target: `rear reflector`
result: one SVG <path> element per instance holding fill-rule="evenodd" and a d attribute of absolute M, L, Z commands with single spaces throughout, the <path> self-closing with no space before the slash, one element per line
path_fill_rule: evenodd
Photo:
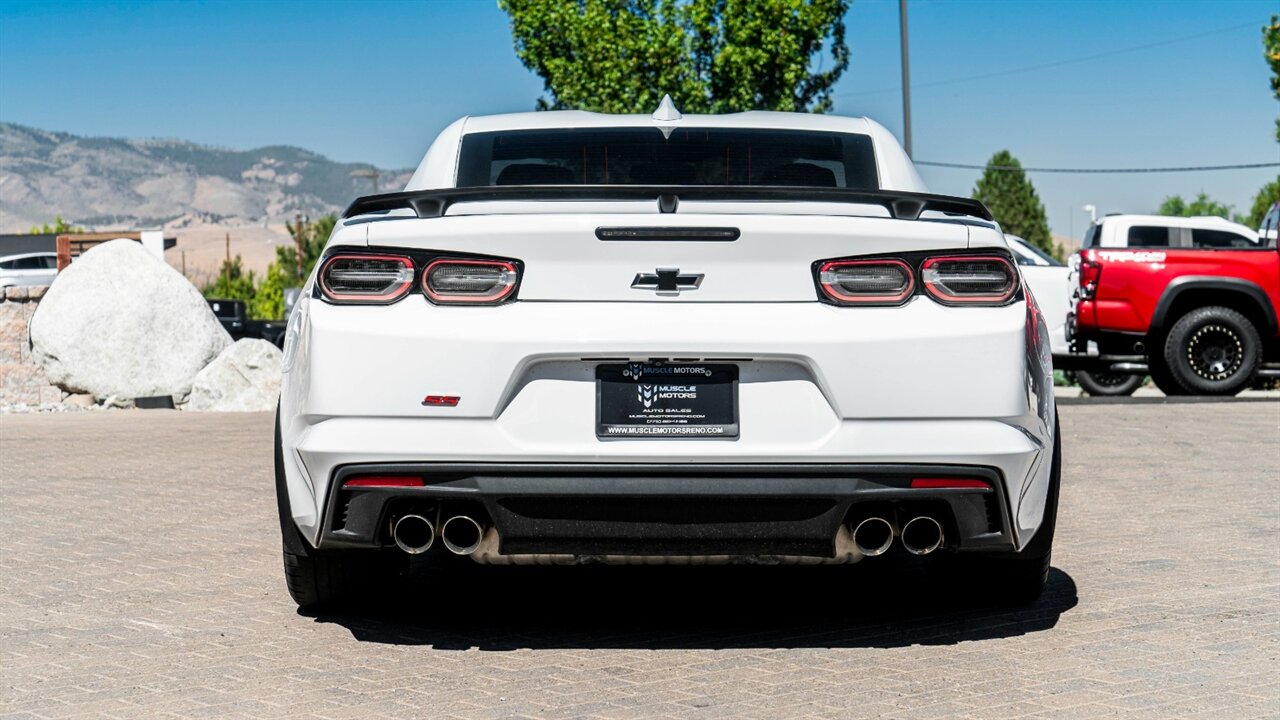
<path fill-rule="evenodd" d="M 819 282 L 823 292 L 830 300 L 842 304 L 898 304 L 906 300 L 914 291 L 914 277 L 910 267 L 904 261 L 889 259 L 871 260 L 847 260 L 826 262 L 819 268 Z"/>
<path fill-rule="evenodd" d="M 340 254 L 331 257 L 326 260 L 318 276 L 319 284 L 323 294 L 328 300 L 339 303 L 386 303 L 393 302 L 403 296 L 412 286 L 414 274 L 413 262 L 408 258 L 399 256 Z"/>
<path fill-rule="evenodd" d="M 344 481 L 343 488 L 364 487 L 370 488 L 377 487 L 424 487 L 423 479 L 416 477 L 390 476 L 357 476 Z"/>
<path fill-rule="evenodd" d="M 424 272 L 422 284 L 425 294 L 434 302 L 442 304 L 495 304 L 509 297 L 515 288 L 519 272 L 513 263 L 505 261 L 458 259 L 438 259 L 431 262 Z"/>
<path fill-rule="evenodd" d="M 964 488 L 991 489 L 990 484 L 985 480 L 966 478 L 914 478 L 911 482 L 912 489 L 933 489 Z"/>
<path fill-rule="evenodd" d="M 1011 262 L 999 256 L 954 256 L 929 258 L 922 264 L 922 279 L 926 289 L 935 299 L 948 304 L 1001 304 L 1012 298 L 1018 287 L 1018 274 Z"/>

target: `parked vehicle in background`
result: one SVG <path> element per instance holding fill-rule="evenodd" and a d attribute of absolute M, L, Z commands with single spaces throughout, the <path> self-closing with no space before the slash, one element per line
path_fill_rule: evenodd
<path fill-rule="evenodd" d="M 1050 329 L 1051 348 L 1055 355 L 1063 355 L 1069 352 L 1066 327 L 1071 305 L 1071 275 L 1067 266 L 1020 237 L 1006 234 L 1024 280 L 1038 303 Z M 1074 373 L 1075 378 L 1086 392 L 1095 396 L 1130 396 L 1144 381 L 1144 376 L 1125 373 L 1079 370 Z"/>
<path fill-rule="evenodd" d="M 286 321 L 265 321 L 251 320 L 247 318 L 246 306 L 243 301 L 222 299 L 208 299 L 210 309 L 234 341 L 244 338 L 257 338 L 266 340 L 283 349 Z"/>
<path fill-rule="evenodd" d="M 422 569 L 458 561 L 504 566 L 530 564 L 883 563 L 923 555 L 968 591 L 997 593 L 1000 601 L 1031 602 L 1044 589 L 1055 525 L 1061 460 L 1047 323 L 1026 292 L 1006 240 L 980 201 L 929 194 L 901 146 L 883 127 L 864 118 L 773 112 L 681 116 L 667 98 L 653 116 L 560 111 L 464 118 L 441 132 L 403 192 L 360 198 L 343 214 L 289 323 L 274 455 L 285 577 L 294 601 L 310 608 L 377 593 L 377 581 L 396 578 L 413 555 Z"/>
<path fill-rule="evenodd" d="M 1249 386 L 1259 376 L 1280 376 L 1280 330 L 1277 326 L 1277 310 L 1280 306 L 1280 257 L 1274 243 L 1264 241 L 1256 230 L 1221 218 L 1112 215 L 1091 226 L 1080 251 L 1072 258 L 1073 298 L 1068 327 L 1072 355 L 1054 359 L 1057 367 L 1149 375 L 1166 395 L 1198 394 L 1232 395 Z"/>
<path fill-rule="evenodd" d="M 1066 322 L 1070 307 L 1071 295 L 1069 281 L 1069 269 L 1062 263 L 1020 237 L 1006 234 L 1006 238 L 1025 281 L 1039 305 L 1048 325 L 1052 350 L 1056 354 L 1065 353 L 1068 347 L 1066 336 Z"/>
<path fill-rule="evenodd" d="M 1278 236 L 1280 236 L 1280 202 L 1272 205 L 1271 209 L 1267 212 L 1259 226 L 1258 232 L 1263 241 L 1272 245 L 1276 245 Z"/>
<path fill-rule="evenodd" d="M 57 253 L 27 253 L 0 257 L 0 289 L 8 287 L 50 285 L 57 276 Z"/>

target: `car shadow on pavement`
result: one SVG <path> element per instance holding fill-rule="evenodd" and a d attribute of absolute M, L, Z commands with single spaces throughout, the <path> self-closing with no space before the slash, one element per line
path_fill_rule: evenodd
<path fill-rule="evenodd" d="M 974 588 L 942 583 L 908 561 L 905 567 L 557 567 L 473 567 L 431 577 L 416 572 L 396 595 L 340 613 L 313 616 L 316 622 L 342 625 L 359 641 L 466 650 L 565 649 L 838 648 L 953 644 L 966 641 L 1011 637 L 1047 630 L 1078 603 L 1075 581 L 1061 569 L 1051 568 L 1046 591 L 1035 605 L 1012 608 L 975 596 Z"/>

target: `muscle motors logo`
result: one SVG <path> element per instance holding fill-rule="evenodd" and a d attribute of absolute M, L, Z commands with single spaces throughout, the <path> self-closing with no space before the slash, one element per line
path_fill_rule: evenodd
<path fill-rule="evenodd" d="M 643 363 L 629 363 L 622 373 L 624 377 L 628 377 L 638 381 L 652 377 L 663 379 L 682 376 L 699 376 L 710 377 L 712 373 L 711 369 L 703 366 L 667 365 L 647 365 Z"/>

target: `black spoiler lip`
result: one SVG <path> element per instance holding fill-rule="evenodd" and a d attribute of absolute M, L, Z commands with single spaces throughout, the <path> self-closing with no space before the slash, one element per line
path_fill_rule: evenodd
<path fill-rule="evenodd" d="M 364 196 L 353 201 L 342 214 L 344 219 L 366 214 L 411 208 L 419 218 L 440 218 L 455 202 L 544 200 L 548 201 L 655 200 L 663 213 L 675 212 L 680 200 L 753 201 L 778 202 L 834 202 L 877 205 L 885 208 L 894 219 L 917 220 L 924 211 L 935 211 L 993 221 L 992 213 L 979 201 L 961 197 L 900 191 L 780 186 L 735 186 L 713 185 L 680 186 L 622 185 L 529 185 L 525 186 L 488 186 L 419 190 Z"/>

